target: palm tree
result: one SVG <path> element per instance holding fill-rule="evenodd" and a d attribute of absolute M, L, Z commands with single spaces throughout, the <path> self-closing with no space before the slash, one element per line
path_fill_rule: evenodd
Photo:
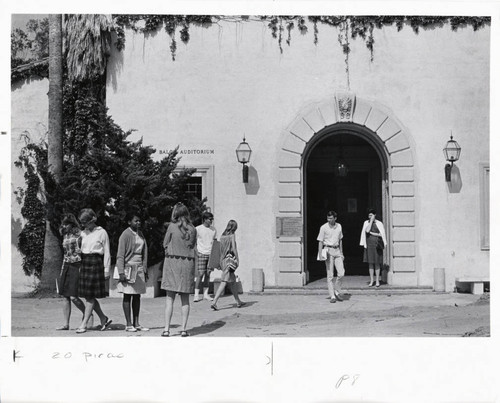
<path fill-rule="evenodd" d="M 113 26 L 112 15 L 92 14 L 73 14 L 67 16 L 65 23 L 66 59 L 68 71 L 68 80 L 73 81 L 94 80 L 104 75 L 106 66 L 107 59 L 110 53 L 111 45 L 111 30 Z"/>
<path fill-rule="evenodd" d="M 49 91 L 48 95 L 49 107 L 48 160 L 48 169 L 56 181 L 60 179 L 62 172 L 63 156 L 62 129 L 62 100 L 63 78 L 62 47 L 62 14 L 49 14 Z M 44 258 L 41 287 L 44 288 L 53 289 L 62 263 L 62 254 L 59 240 L 51 229 L 49 221 L 47 220 L 45 237 Z"/>
<path fill-rule="evenodd" d="M 106 66 L 106 60 L 110 53 L 111 39 L 112 17 L 104 15 L 85 15 L 77 14 L 65 16 L 65 54 L 69 81 L 87 81 L 96 90 L 95 94 L 99 96 Z M 63 164 L 63 55 L 63 39 L 62 14 L 49 14 L 49 121 L 48 154 L 49 171 L 57 183 L 61 177 Z M 62 253 L 59 240 L 51 229 L 48 220 L 45 237 L 44 261 L 41 288 L 53 289 L 62 263 Z"/>

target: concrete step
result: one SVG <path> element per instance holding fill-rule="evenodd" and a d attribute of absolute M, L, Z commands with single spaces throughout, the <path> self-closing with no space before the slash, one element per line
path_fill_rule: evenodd
<path fill-rule="evenodd" d="M 342 294 L 359 295 L 391 295 L 396 294 L 400 295 L 411 294 L 444 294 L 444 292 L 435 292 L 432 287 L 428 286 L 411 287 L 397 286 L 382 285 L 378 288 L 372 287 L 369 288 L 365 286 L 363 287 L 355 286 L 342 288 Z M 328 291 L 326 287 L 286 287 L 270 286 L 264 288 L 264 291 L 249 291 L 248 295 L 327 295 Z"/>

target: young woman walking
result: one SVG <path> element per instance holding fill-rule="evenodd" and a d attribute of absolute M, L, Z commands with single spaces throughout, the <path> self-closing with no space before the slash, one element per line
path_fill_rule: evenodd
<path fill-rule="evenodd" d="M 232 293 L 237 304 L 236 306 L 239 308 L 245 305 L 245 302 L 241 301 L 239 297 L 236 285 L 236 279 L 235 272 L 236 268 L 233 263 L 234 261 L 239 262 L 239 257 L 236 243 L 235 234 L 237 227 L 237 222 L 234 220 L 230 220 L 227 225 L 227 226 L 220 239 L 221 256 L 220 267 L 222 271 L 221 282 L 215 296 L 211 307 L 214 311 L 218 311 L 217 303 L 221 295 L 225 288 L 226 284 L 229 284 Z"/>

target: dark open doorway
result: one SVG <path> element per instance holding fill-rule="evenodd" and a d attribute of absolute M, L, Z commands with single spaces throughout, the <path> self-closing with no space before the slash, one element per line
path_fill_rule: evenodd
<path fill-rule="evenodd" d="M 346 276 L 353 275 L 368 275 L 367 265 L 362 261 L 363 249 L 359 244 L 361 229 L 364 221 L 367 217 L 367 208 L 372 207 L 378 211 L 377 217 L 383 221 L 383 168 L 379 155 L 372 144 L 351 130 L 337 130 L 323 135 L 311 146 L 306 155 L 304 166 L 305 240 L 306 269 L 309 273 L 309 282 L 322 278 L 326 276 L 324 263 L 317 261 L 317 250 L 318 246 L 317 237 L 320 226 L 326 222 L 326 215 L 329 210 L 335 210 L 338 215 L 338 222 L 342 225 L 344 237 L 343 244 L 345 259 Z M 340 158 L 347 165 L 348 171 L 346 176 L 341 176 L 336 172 L 335 167 Z"/>

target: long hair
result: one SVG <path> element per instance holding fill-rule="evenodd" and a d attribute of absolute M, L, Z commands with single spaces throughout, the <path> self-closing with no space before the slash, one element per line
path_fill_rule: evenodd
<path fill-rule="evenodd" d="M 222 235 L 229 235 L 234 234 L 238 226 L 236 221 L 231 219 L 228 223 Z"/>
<path fill-rule="evenodd" d="M 81 229 L 78 221 L 74 215 L 70 213 L 66 213 L 68 214 L 65 214 L 62 220 L 61 225 L 59 229 L 61 235 L 65 235 L 70 233 L 79 231 Z M 65 228 L 66 224 L 67 225 L 71 226 L 67 229 Z"/>
<path fill-rule="evenodd" d="M 172 211 L 171 220 L 172 223 L 177 224 L 182 234 L 183 238 L 189 239 L 189 234 L 190 230 L 189 227 L 192 226 L 190 215 L 188 210 L 186 206 L 182 203 L 178 202 L 174 207 Z"/>

